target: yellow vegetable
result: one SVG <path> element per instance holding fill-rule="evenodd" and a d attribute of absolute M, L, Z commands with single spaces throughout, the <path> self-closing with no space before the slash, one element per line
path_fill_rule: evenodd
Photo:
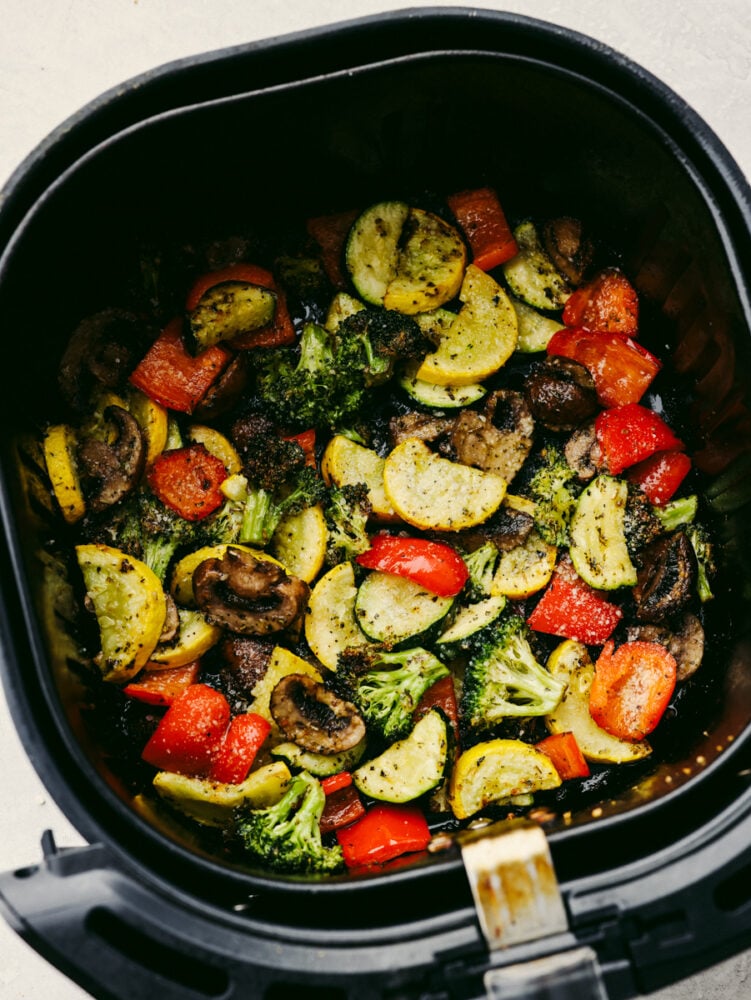
<path fill-rule="evenodd" d="M 124 682 L 132 677 L 148 662 L 159 640 L 166 616 L 166 600 L 161 583 L 151 569 L 142 562 L 117 549 L 101 544 L 84 544 L 76 547 L 76 552 L 86 588 L 87 595 L 93 606 L 100 632 L 101 651 L 95 659 L 106 681 Z"/>
<path fill-rule="evenodd" d="M 242 462 L 235 448 L 227 438 L 214 428 L 199 424 L 192 424 L 188 430 L 188 439 L 196 443 L 203 444 L 207 451 L 222 462 L 230 475 L 240 473 L 242 469 Z"/>
<path fill-rule="evenodd" d="M 363 446 L 342 435 L 335 435 L 329 442 L 322 457 L 321 466 L 321 473 L 327 485 L 335 484 L 339 487 L 363 483 L 367 486 L 373 514 L 377 519 L 396 520 L 396 513 L 384 490 L 383 475 L 385 460 L 374 451 Z"/>
<path fill-rule="evenodd" d="M 168 642 L 159 644 L 151 655 L 148 667 L 152 669 L 165 669 L 186 665 L 200 658 L 217 643 L 222 634 L 221 629 L 209 623 L 201 612 L 184 608 L 178 608 L 179 627 L 175 638 Z"/>
<path fill-rule="evenodd" d="M 320 682 L 322 678 L 320 672 L 312 665 L 285 648 L 277 645 L 273 651 L 265 674 L 256 684 L 252 690 L 253 700 L 249 707 L 249 711 L 259 714 L 272 723 L 272 728 L 277 729 L 270 710 L 270 701 L 272 692 L 281 679 L 291 674 L 304 674 L 311 677 Z"/>
<path fill-rule="evenodd" d="M 284 516 L 277 527 L 271 541 L 271 547 L 275 556 L 284 566 L 287 572 L 309 583 L 313 581 L 321 570 L 325 559 L 328 532 L 322 506 L 316 505 L 298 512 Z"/>
<path fill-rule="evenodd" d="M 550 580 L 554 571 L 557 553 L 557 548 L 545 542 L 534 529 L 523 544 L 516 546 L 502 554 L 491 586 L 491 595 L 502 595 L 512 599 L 524 599 L 544 588 Z"/>
<path fill-rule="evenodd" d="M 145 463 L 147 467 L 165 450 L 167 444 L 169 419 L 167 409 L 136 388 L 132 386 L 127 393 L 126 407 L 136 420 L 140 427 L 146 443 L 146 454 Z"/>
<path fill-rule="evenodd" d="M 174 567 L 170 584 L 170 592 L 177 604 L 186 607 L 195 607 L 195 600 L 193 590 L 193 574 L 195 570 L 203 561 L 214 558 L 221 559 L 229 546 L 227 543 L 213 546 L 206 546 L 184 556 Z M 261 550 L 241 545 L 233 546 L 252 553 L 255 558 L 267 560 L 281 565 L 277 559 Z"/>
<path fill-rule="evenodd" d="M 76 523 L 85 514 L 85 502 L 81 488 L 75 457 L 76 439 L 75 433 L 70 426 L 62 424 L 50 427 L 45 435 L 43 444 L 45 461 L 54 494 L 64 519 L 69 524 Z"/>
<path fill-rule="evenodd" d="M 368 644 L 368 640 L 359 627 L 355 618 L 354 607 L 357 594 L 352 563 L 346 562 L 337 565 L 321 578 L 311 592 L 305 622 L 305 637 L 313 653 L 322 664 L 331 670 L 335 670 L 339 654 L 345 649 Z"/>
<path fill-rule="evenodd" d="M 253 808 L 265 808 L 275 804 L 280 800 L 289 783 L 292 774 L 284 762 L 275 762 L 255 770 L 241 783 L 227 784 L 165 771 L 159 772 L 153 780 L 154 788 L 165 801 L 201 824 L 216 827 L 226 826 L 231 820 L 234 810 L 243 804 Z"/>
<path fill-rule="evenodd" d="M 460 292 L 462 308 L 451 324 L 441 332 L 441 339 L 435 352 L 428 354 L 415 373 L 416 378 L 436 384 L 460 386 L 480 382 L 503 366 L 515 349 L 518 335 L 518 325 L 516 315 L 507 295 L 493 278 L 471 263 L 467 268 Z"/>
<path fill-rule="evenodd" d="M 497 739 L 478 744 L 461 754 L 454 768 L 449 791 L 449 802 L 457 819 L 466 819 L 488 806 L 539 791 L 557 788 L 561 783 L 561 779 L 553 764 L 545 754 L 520 740 L 508 739 Z"/>
<path fill-rule="evenodd" d="M 544 719 L 551 734 L 572 731 L 583 755 L 590 760 L 617 764 L 638 760 L 650 755 L 652 751 L 648 741 L 635 742 L 620 740 L 599 727 L 592 718 L 589 711 L 589 694 L 595 671 L 586 647 L 582 644 L 573 640 L 565 640 L 553 651 L 546 666 L 553 677 L 566 683 L 566 688 L 557 708 Z"/>
<path fill-rule="evenodd" d="M 398 515 L 404 520 L 418 528 L 453 531 L 474 526 L 485 521 L 500 505 L 506 492 L 506 482 L 497 475 L 447 460 L 432 452 L 424 442 L 416 438 L 409 438 L 393 450 L 386 458 L 383 474 L 386 495 Z"/>

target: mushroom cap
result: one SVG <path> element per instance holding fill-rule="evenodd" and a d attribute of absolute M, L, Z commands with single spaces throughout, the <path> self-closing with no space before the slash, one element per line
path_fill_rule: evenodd
<path fill-rule="evenodd" d="M 281 679 L 272 692 L 270 703 L 271 715 L 286 737 L 312 753 L 337 754 L 352 748 L 362 741 L 366 734 L 365 724 L 355 705 L 338 697 L 321 683 L 313 678 L 304 674 L 289 674 Z"/>

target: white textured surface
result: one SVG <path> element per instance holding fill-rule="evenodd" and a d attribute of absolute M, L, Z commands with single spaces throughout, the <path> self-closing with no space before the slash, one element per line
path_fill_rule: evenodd
<path fill-rule="evenodd" d="M 457 6 L 443 3 L 386 3 L 375 0 L 70 0 L 3 0 L 0 39 L 0 187 L 20 161 L 61 121 L 108 88 L 166 61 L 213 49 L 406 6 Z M 588 34 L 631 57 L 677 91 L 710 124 L 746 173 L 751 177 L 751 8 L 747 0 L 676 0 L 668 5 L 650 0 L 560 0 L 524 0 L 503 5 L 480 1 L 466 6 L 503 9 L 544 19 Z M 0 802 L 0 871 L 26 865 L 39 859 L 39 836 L 46 827 L 54 828 L 59 844 L 76 844 L 81 840 L 45 792 L 25 754 L 0 693 Z M 86 995 L 35 954 L 0 921 L 0 996 L 5 1000 L 82 1000 Z M 751 997 L 751 953 L 745 953 L 704 974 L 654 995 L 659 1000 L 732 1000 Z M 574 142 L 577 124 L 574 117 L 570 125 Z"/>

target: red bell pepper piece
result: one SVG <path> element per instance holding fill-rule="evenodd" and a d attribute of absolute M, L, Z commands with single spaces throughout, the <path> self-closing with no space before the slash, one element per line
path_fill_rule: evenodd
<path fill-rule="evenodd" d="M 320 245 L 322 263 L 329 279 L 335 288 L 342 289 L 346 287 L 347 281 L 342 268 L 345 241 L 352 225 L 359 213 L 355 211 L 348 211 L 340 213 L 309 218 L 306 223 L 307 233 Z"/>
<path fill-rule="evenodd" d="M 490 186 L 456 193 L 448 197 L 447 202 L 466 237 L 472 251 L 474 264 L 483 270 L 488 271 L 502 264 L 517 254 L 518 247 L 495 191 Z"/>
<path fill-rule="evenodd" d="M 372 538 L 370 549 L 355 558 L 364 567 L 409 578 L 438 596 L 454 596 L 462 589 L 469 575 L 464 561 L 454 548 L 446 544 L 420 538 L 408 538 L 380 533 Z"/>
<path fill-rule="evenodd" d="M 676 492 L 691 468 L 691 459 L 683 452 L 673 450 L 671 451 L 660 451 L 629 469 L 627 473 L 628 480 L 641 488 L 653 505 L 660 506 L 669 502 Z"/>
<path fill-rule="evenodd" d="M 366 810 L 355 787 L 351 784 L 332 792 L 327 792 L 325 805 L 320 818 L 319 824 L 322 834 L 329 833 L 360 820 L 365 814 Z"/>
<path fill-rule="evenodd" d="M 210 686 L 199 683 L 190 686 L 171 703 L 142 752 L 142 758 L 148 763 L 159 769 L 195 776 L 206 776 L 223 741 L 230 720 L 230 708 L 223 694 Z"/>
<path fill-rule="evenodd" d="M 350 773 L 346 771 L 342 771 L 324 779 L 320 782 L 322 788 L 327 796 L 351 785 L 352 783 L 352 777 Z"/>
<path fill-rule="evenodd" d="M 458 709 L 455 686 L 453 677 L 449 674 L 441 678 L 428 688 L 424 693 L 415 709 L 414 720 L 418 720 L 433 708 L 438 707 L 442 711 L 452 728 L 456 745 L 458 748 L 459 734 Z"/>
<path fill-rule="evenodd" d="M 209 774 L 210 779 L 218 782 L 234 784 L 244 781 L 248 774 L 260 749 L 271 729 L 270 723 L 262 716 L 255 713 L 244 713 L 233 718 L 226 732 L 225 737 L 212 762 Z"/>
<path fill-rule="evenodd" d="M 547 349 L 548 355 L 559 355 L 575 360 L 588 369 L 594 381 L 598 399 L 606 407 L 639 402 L 661 367 L 659 360 L 633 340 L 619 334 L 593 331 L 582 328 L 570 328 L 557 331 L 550 340 Z"/>
<path fill-rule="evenodd" d="M 602 728 L 619 739 L 639 741 L 653 731 L 662 717 L 673 693 L 676 681 L 676 661 L 667 648 L 659 643 L 640 641 L 626 643 L 614 650 L 614 644 L 611 640 L 604 647 L 595 665 L 595 675 L 590 691 L 590 713 L 594 721 Z"/>
<path fill-rule="evenodd" d="M 614 333 L 633 338 L 638 337 L 638 326 L 639 306 L 637 293 L 623 273 L 616 268 L 608 268 L 574 291 L 568 299 L 563 311 L 562 318 L 566 326 L 584 327 L 589 330 Z"/>
<path fill-rule="evenodd" d="M 684 446 L 665 422 L 653 411 L 638 404 L 633 403 L 607 409 L 598 414 L 595 423 L 596 436 L 607 470 L 613 475 L 617 475 L 624 470 L 649 457 L 658 451 L 669 450 L 683 451 Z"/>
<path fill-rule="evenodd" d="M 223 504 L 224 498 L 220 488 L 227 476 L 227 471 L 221 460 L 209 452 L 203 444 L 196 443 L 183 448 L 164 452 L 157 457 L 149 470 L 147 477 L 150 487 L 163 503 L 188 521 L 197 521 L 207 516 Z"/>
<path fill-rule="evenodd" d="M 169 409 L 191 414 L 232 358 L 231 353 L 219 345 L 210 347 L 195 357 L 186 350 L 182 336 L 182 320 L 178 318 L 168 324 L 130 376 L 130 382 L 152 399 Z"/>
<path fill-rule="evenodd" d="M 575 736 L 571 731 L 562 733 L 552 734 L 536 744 L 536 749 L 544 753 L 551 760 L 563 781 L 578 778 L 590 776 L 590 769 L 582 753 Z"/>
<path fill-rule="evenodd" d="M 186 309 L 189 313 L 196 308 L 202 296 L 210 289 L 218 284 L 231 281 L 244 282 L 266 288 L 274 292 L 278 298 L 273 321 L 261 329 L 238 335 L 232 339 L 232 349 L 247 349 L 259 347 L 277 347 L 294 343 L 295 339 L 294 327 L 288 310 L 284 293 L 277 285 L 271 272 L 256 265 L 243 263 L 236 263 L 219 270 L 202 275 L 195 281 L 186 298 Z"/>
<path fill-rule="evenodd" d="M 526 622 L 532 630 L 575 640 L 587 644 L 598 645 L 606 641 L 622 618 L 621 609 L 583 581 L 575 571 L 569 558 L 565 557 L 560 560 L 550 583 Z"/>
<path fill-rule="evenodd" d="M 382 863 L 406 853 L 424 850 L 432 837 L 424 814 L 416 806 L 383 804 L 372 807 L 360 820 L 336 833 L 337 839 L 342 849 L 346 865 L 352 868 Z"/>
<path fill-rule="evenodd" d="M 200 670 L 200 660 L 186 665 L 174 668 L 149 670 L 148 667 L 139 675 L 138 679 L 131 682 L 123 688 L 125 694 L 142 702 L 155 705 L 170 705 L 178 695 L 191 685 L 196 683 Z"/>

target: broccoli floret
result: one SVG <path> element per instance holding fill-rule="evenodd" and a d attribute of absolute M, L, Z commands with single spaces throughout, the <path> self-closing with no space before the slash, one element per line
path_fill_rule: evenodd
<path fill-rule="evenodd" d="M 322 843 L 319 823 L 325 802 L 325 795 L 318 780 L 304 770 L 291 779 L 288 789 L 278 803 L 267 808 L 247 810 L 238 817 L 236 831 L 248 852 L 261 860 L 271 869 L 289 873 L 329 873 L 339 870 L 343 865 L 343 855 L 340 846 L 325 847 Z"/>
<path fill-rule="evenodd" d="M 367 723 L 388 742 L 392 742 L 408 734 L 412 727 L 414 710 L 425 691 L 437 681 L 449 673 L 449 669 L 430 652 L 419 646 L 411 649 L 393 652 L 376 651 L 358 649 L 349 654 L 345 651 L 338 663 L 336 683 L 344 689 L 363 715 Z"/>
<path fill-rule="evenodd" d="M 472 552 L 464 556 L 464 561 L 469 573 L 468 590 L 468 598 L 472 601 L 479 601 L 489 596 L 500 553 L 496 545 L 489 541 L 484 543 Z"/>
<path fill-rule="evenodd" d="M 340 343 L 325 328 L 313 323 L 306 323 L 299 344 L 299 360 L 288 348 L 270 351 L 258 360 L 258 389 L 261 397 L 283 424 L 293 427 L 324 427 L 335 429 L 352 424 L 360 408 L 365 391 L 361 349 L 353 342 Z"/>
<path fill-rule="evenodd" d="M 345 485 L 341 487 L 333 485 L 329 488 L 324 510 L 328 533 L 327 540 L 326 563 L 332 565 L 349 560 L 370 548 L 370 539 L 367 532 L 367 523 L 372 507 L 367 486 L 363 483 Z"/>
<path fill-rule="evenodd" d="M 697 578 L 696 583 L 699 599 L 703 603 L 713 598 L 713 594 L 710 581 L 716 572 L 716 565 L 714 555 L 714 547 L 707 530 L 702 524 L 695 523 L 688 528 L 686 533 L 696 556 L 697 568 Z"/>
<path fill-rule="evenodd" d="M 523 619 L 517 616 L 510 616 L 501 620 L 470 659 L 465 675 L 462 703 L 462 714 L 472 727 L 486 728 L 510 716 L 540 716 L 550 713 L 561 699 L 565 686 L 535 660 L 529 641 L 529 631 Z"/>
<path fill-rule="evenodd" d="M 569 524 L 577 502 L 578 491 L 570 487 L 576 480 L 576 473 L 566 462 L 563 452 L 554 446 L 547 446 L 542 453 L 542 463 L 531 478 L 529 487 L 535 504 L 534 520 L 538 532 L 548 544 L 559 546 L 567 545 L 569 540 Z"/>
<path fill-rule="evenodd" d="M 365 309 L 353 314 L 342 321 L 337 330 L 337 337 L 342 344 L 355 343 L 360 345 L 364 356 L 364 370 L 365 383 L 369 386 L 381 384 L 392 377 L 396 361 L 422 359 L 431 347 L 415 320 L 396 311 Z"/>
<path fill-rule="evenodd" d="M 697 512 L 698 500 L 696 495 L 691 495 L 673 500 L 662 506 L 653 506 L 652 510 L 660 523 L 664 532 L 668 533 L 693 522 Z"/>

